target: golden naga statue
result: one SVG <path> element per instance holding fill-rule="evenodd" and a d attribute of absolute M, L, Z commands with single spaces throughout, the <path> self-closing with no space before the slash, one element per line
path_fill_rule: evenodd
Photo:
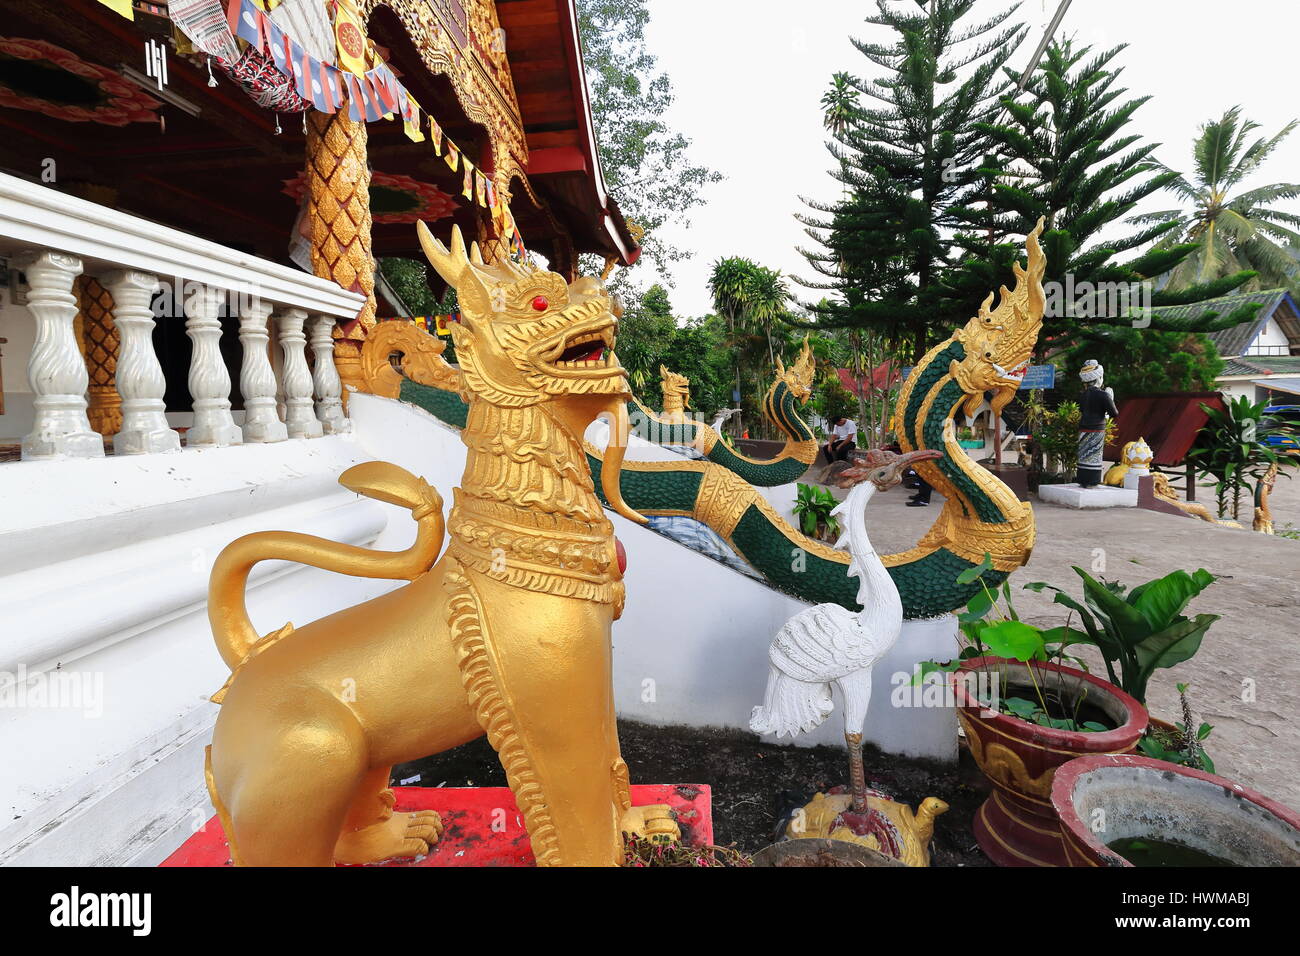
<path fill-rule="evenodd" d="M 389 783 L 391 765 L 447 750 L 486 733 L 501 759 L 540 865 L 618 865 L 623 857 L 622 833 L 674 838 L 678 831 L 666 806 L 631 808 L 627 767 L 620 755 L 611 682 L 611 624 L 621 614 L 624 598 L 620 552 L 583 455 L 582 432 L 600 414 L 610 417 L 613 439 L 602 469 L 602 490 L 616 512 L 644 523 L 619 495 L 619 471 L 626 444 L 628 383 L 613 350 L 618 309 L 598 279 L 582 278 L 569 285 L 559 275 L 504 260 L 486 265 L 476 245 L 468 254 L 458 228 L 448 250 L 419 225 L 419 238 L 433 267 L 458 293 L 463 322 L 452 329 L 460 367 L 437 370 L 468 402 L 466 469 L 445 529 L 451 538 L 445 553 L 442 500 L 423 480 L 382 461 L 354 466 L 339 481 L 360 494 L 411 509 L 418 535 L 404 553 L 378 552 L 284 531 L 248 535 L 225 548 L 212 569 L 209 614 L 218 649 L 234 673 L 213 699 L 222 704 L 207 761 L 208 787 L 238 865 L 321 865 L 371 862 L 426 853 L 442 833 L 434 812 L 396 813 Z M 403 587 L 295 630 L 291 624 L 260 638 L 248 616 L 244 588 L 252 566 L 267 559 L 287 560 L 357 576 L 409 580 Z"/>
<path fill-rule="evenodd" d="M 1254 494 L 1254 509 L 1252 525 L 1253 530 L 1270 536 L 1275 534 L 1273 518 L 1269 504 L 1269 498 L 1274 488 L 1279 472 L 1279 463 L 1273 462 L 1262 477 L 1257 483 Z"/>
<path fill-rule="evenodd" d="M 1225 527 L 1242 528 L 1237 521 L 1215 518 L 1206 507 L 1200 503 L 1183 501 L 1170 483 L 1168 477 L 1160 472 L 1152 472 L 1152 492 L 1155 497 L 1175 507 L 1191 517 L 1197 518 L 1205 522 Z"/>
<path fill-rule="evenodd" d="M 659 421 L 672 424 L 680 424 L 686 421 L 685 411 L 690 408 L 690 382 L 687 377 L 671 371 L 661 363 L 660 369 L 661 381 L 662 411 L 657 417 Z"/>

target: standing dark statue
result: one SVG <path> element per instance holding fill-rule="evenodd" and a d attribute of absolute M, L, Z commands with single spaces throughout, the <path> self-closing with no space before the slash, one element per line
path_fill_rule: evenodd
<path fill-rule="evenodd" d="M 1080 372 L 1080 377 L 1085 386 L 1080 399 L 1080 418 L 1076 480 L 1081 487 L 1088 488 L 1101 484 L 1103 475 L 1103 457 L 1107 419 L 1119 417 L 1112 390 L 1103 386 L 1104 368 L 1094 360 L 1087 360 Z"/>

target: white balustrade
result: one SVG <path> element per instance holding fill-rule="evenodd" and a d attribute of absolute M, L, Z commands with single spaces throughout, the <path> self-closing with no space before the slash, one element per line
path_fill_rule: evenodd
<path fill-rule="evenodd" d="M 285 421 L 290 438 L 317 438 L 323 435 L 323 426 L 314 413 L 312 394 L 313 382 L 306 360 L 304 326 L 308 314 L 304 309 L 292 308 L 281 311 L 276 317 L 278 336 L 283 355 L 282 382 L 285 398 Z"/>
<path fill-rule="evenodd" d="M 90 381 L 74 332 L 77 303 L 71 287 L 82 271 L 82 261 L 74 256 L 47 250 L 23 252 L 16 257 L 15 266 L 25 273 L 29 286 L 27 306 L 35 321 L 37 335 L 28 362 L 28 378 L 34 393 L 34 428 L 21 442 L 21 457 L 25 460 L 65 457 L 104 457 L 103 438 L 92 429 L 88 419 L 85 394 Z"/>
<path fill-rule="evenodd" d="M 335 365 L 332 332 L 335 322 L 331 316 L 317 315 L 310 320 L 310 342 L 314 360 L 313 377 L 316 399 L 316 413 L 325 434 L 338 434 L 350 432 L 353 424 L 345 417 L 342 400 L 342 384 Z"/>
<path fill-rule="evenodd" d="M 252 299 L 241 306 L 239 337 L 243 348 L 240 385 L 244 400 L 245 418 L 243 432 L 244 442 L 263 443 L 283 441 L 288 438 L 288 429 L 278 416 L 276 396 L 277 384 L 268 353 L 268 320 L 273 306 L 259 299 Z"/>
<path fill-rule="evenodd" d="M 186 332 L 193 344 L 188 380 L 193 409 L 193 422 L 187 434 L 187 445 L 192 446 L 225 446 L 242 443 L 242 432 L 232 419 L 230 398 L 231 380 L 220 351 L 221 325 L 219 313 L 226 296 L 223 289 L 206 285 L 185 298 Z"/>
<path fill-rule="evenodd" d="M 88 373 L 74 329 L 78 311 L 73 282 L 83 273 L 99 278 L 114 299 L 113 313 L 120 340 L 115 383 L 122 400 L 123 426 L 112 442 L 115 455 L 134 455 L 179 451 L 180 438 L 168 422 L 165 400 L 169 384 L 152 344 L 156 321 L 167 321 L 150 308 L 161 282 L 174 291 L 178 319 L 183 306 L 186 331 L 193 345 L 187 380 L 194 407 L 187 445 L 219 446 L 348 433 L 331 331 L 335 322 L 353 319 L 364 305 L 364 297 L 325 279 L 0 172 L 0 254 L 25 273 L 29 287 L 27 303 L 35 328 L 34 344 L 27 359 L 35 425 L 22 442 L 22 459 L 104 456 L 104 443 L 87 416 Z M 239 337 L 243 351 L 238 380 L 245 404 L 242 430 L 231 411 L 231 378 L 221 350 L 221 306 L 228 293 L 239 300 Z M 282 356 L 269 354 L 271 320 Z M 308 334 L 314 368 L 307 362 Z"/>
<path fill-rule="evenodd" d="M 113 298 L 113 318 L 120 336 L 120 347 L 116 369 L 116 386 L 122 401 L 123 423 L 113 442 L 115 456 L 180 451 L 179 434 L 169 426 L 165 416 L 165 377 L 153 347 L 152 334 L 155 323 L 151 308 L 152 294 L 160 287 L 157 277 L 148 273 L 131 270 L 118 270 L 105 275 L 100 279 Z"/>

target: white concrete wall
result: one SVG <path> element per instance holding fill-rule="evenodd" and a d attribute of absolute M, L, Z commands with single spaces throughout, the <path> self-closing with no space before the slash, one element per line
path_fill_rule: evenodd
<path fill-rule="evenodd" d="M 203 785 L 202 754 L 217 708 L 206 700 L 229 675 L 215 651 L 205 611 L 211 561 L 226 543 L 250 531 L 285 528 L 368 546 L 385 536 L 388 507 L 362 498 L 336 485 L 339 472 L 370 456 L 349 436 L 124 458 L 0 464 L 0 675 L 23 680 L 0 691 L 0 813 L 0 864 L 155 864 L 212 813 Z M 368 599 L 395 585 L 272 562 L 257 568 L 249 590 L 250 613 L 263 633 L 290 621 L 298 625 Z M 58 701 L 34 696 L 61 681 L 68 694 Z"/>

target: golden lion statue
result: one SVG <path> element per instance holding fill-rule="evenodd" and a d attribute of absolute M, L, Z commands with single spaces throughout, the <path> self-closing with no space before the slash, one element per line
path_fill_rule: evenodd
<path fill-rule="evenodd" d="M 618 477 L 626 444 L 628 382 L 613 351 L 617 308 L 599 280 L 585 277 L 569 285 L 559 275 L 507 260 L 486 265 L 476 244 L 468 254 L 458 228 L 447 249 L 418 224 L 421 243 L 435 270 L 458 291 L 463 321 L 452 329 L 461 370 L 441 368 L 469 404 L 464 475 L 447 524 L 451 542 L 439 560 L 445 532 L 441 497 L 422 480 L 390 464 L 371 462 L 348 469 L 339 481 L 360 494 L 411 509 L 418 528 L 414 545 L 402 553 L 374 552 L 300 534 L 269 532 L 241 537 L 221 553 L 211 575 L 209 614 L 218 649 L 234 673 L 213 699 L 222 703 L 207 761 L 207 783 L 237 865 L 324 865 L 368 862 L 425 854 L 442 834 L 435 812 L 396 813 L 389 784 L 391 765 L 447 750 L 486 733 L 500 757 L 540 865 L 617 865 L 623 856 L 622 832 L 669 838 L 678 833 L 667 806 L 631 808 L 627 768 L 619 753 L 611 680 L 611 625 L 623 609 L 624 587 L 612 525 L 597 498 L 581 444 L 586 425 L 602 414 L 611 418 L 611 444 L 602 468 L 602 488 L 614 511 L 644 523 L 621 499 Z M 356 576 L 409 580 L 402 588 L 296 629 L 289 625 L 260 638 L 246 613 L 245 585 L 252 566 L 267 559 L 288 560 Z"/>

